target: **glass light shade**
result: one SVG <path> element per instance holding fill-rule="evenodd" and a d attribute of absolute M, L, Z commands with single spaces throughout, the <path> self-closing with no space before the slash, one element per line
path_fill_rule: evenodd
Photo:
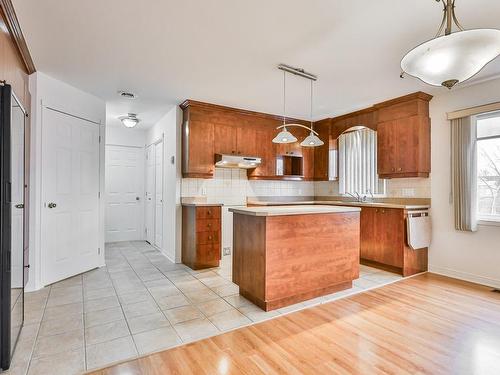
<path fill-rule="evenodd" d="M 421 80 L 430 85 L 452 87 L 457 83 L 466 81 L 475 75 L 486 65 L 500 54 L 500 30 L 492 29 L 473 29 L 454 33 L 433 39 L 422 44 L 410 51 L 401 61 L 401 67 L 404 72 Z"/>
<path fill-rule="evenodd" d="M 310 135 L 305 138 L 301 143 L 300 145 L 304 147 L 315 147 L 323 145 L 324 143 L 321 139 L 312 132 L 310 132 Z"/>
<path fill-rule="evenodd" d="M 290 133 L 286 128 L 282 128 L 284 129 L 271 141 L 274 143 L 284 144 L 289 143 L 293 143 L 297 141 L 297 138 Z"/>
<path fill-rule="evenodd" d="M 124 126 L 129 127 L 127 128 L 132 128 L 136 126 L 139 121 L 135 118 L 123 118 L 121 120 Z"/>

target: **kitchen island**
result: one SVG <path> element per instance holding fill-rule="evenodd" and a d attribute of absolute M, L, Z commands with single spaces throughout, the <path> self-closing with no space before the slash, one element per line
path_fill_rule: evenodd
<path fill-rule="evenodd" d="M 352 287 L 352 280 L 359 278 L 360 236 L 360 209 L 356 207 L 345 207 L 314 205 L 232 208 L 228 211 L 233 212 L 233 282 L 239 286 L 240 294 L 266 311 L 272 310 Z"/>

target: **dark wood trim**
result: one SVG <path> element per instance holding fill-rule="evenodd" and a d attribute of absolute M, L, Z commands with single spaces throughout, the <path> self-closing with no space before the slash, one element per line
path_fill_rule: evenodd
<path fill-rule="evenodd" d="M 188 99 L 180 104 L 180 108 L 184 110 L 189 107 L 195 107 L 212 110 L 236 113 L 250 116 L 276 120 L 282 121 L 284 116 L 278 115 L 270 114 L 237 108 L 230 107 L 209 103 L 202 102 L 190 99 Z M 305 123 L 309 124 L 309 120 L 298 119 L 294 118 L 286 117 L 286 122 L 296 121 L 301 123 Z"/>
<path fill-rule="evenodd" d="M 372 106 L 376 109 L 378 109 L 386 107 L 405 102 L 416 99 L 419 99 L 424 100 L 429 102 L 433 97 L 432 95 L 419 91 L 414 93 L 413 93 L 399 97 L 379 103 Z"/>
<path fill-rule="evenodd" d="M 417 173 L 404 173 L 384 174 L 379 174 L 379 178 L 387 179 L 400 178 L 409 178 L 413 177 L 428 178 L 430 174 L 431 173 L 425 172 L 419 172 Z"/>
<path fill-rule="evenodd" d="M 402 275 L 403 273 L 403 268 L 389 265 L 366 259 L 362 258 L 360 258 L 360 264 L 371 267 Z"/>
<path fill-rule="evenodd" d="M 0 7 L 5 19 L 8 29 L 18 48 L 18 50 L 27 69 L 29 74 L 36 72 L 36 69 L 23 34 L 11 0 L 0 0 Z"/>
<path fill-rule="evenodd" d="M 316 122 L 317 123 L 321 121 L 330 120 L 332 123 L 340 121 L 344 119 L 360 115 L 362 115 L 374 112 L 382 108 L 388 107 L 397 104 L 406 102 L 415 99 L 419 99 L 429 101 L 434 97 L 431 95 L 420 91 L 413 93 L 409 94 L 385 101 L 375 104 L 371 107 L 352 112 L 342 115 L 338 116 L 328 119 L 321 120 Z"/>

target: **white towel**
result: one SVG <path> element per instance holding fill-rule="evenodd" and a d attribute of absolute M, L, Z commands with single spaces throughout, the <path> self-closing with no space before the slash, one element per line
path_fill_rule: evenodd
<path fill-rule="evenodd" d="M 429 247 L 431 240 L 431 220 L 429 216 L 421 216 L 417 217 L 407 216 L 407 238 L 408 244 L 411 248 L 415 250 Z"/>

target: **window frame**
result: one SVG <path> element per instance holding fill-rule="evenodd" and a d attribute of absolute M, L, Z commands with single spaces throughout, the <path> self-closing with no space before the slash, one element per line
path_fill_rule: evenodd
<path fill-rule="evenodd" d="M 500 142 L 500 135 L 477 137 L 478 129 L 478 121 L 491 118 L 500 118 L 500 111 L 494 111 L 481 114 L 474 116 L 474 123 L 476 130 L 476 171 L 476 186 L 478 186 L 479 178 L 478 163 L 479 149 L 478 145 L 480 141 L 496 139 Z M 476 211 L 477 221 L 478 225 L 489 226 L 500 226 L 500 214 L 496 215 L 492 215 L 482 214 L 479 211 L 479 195 L 476 198 Z"/>

